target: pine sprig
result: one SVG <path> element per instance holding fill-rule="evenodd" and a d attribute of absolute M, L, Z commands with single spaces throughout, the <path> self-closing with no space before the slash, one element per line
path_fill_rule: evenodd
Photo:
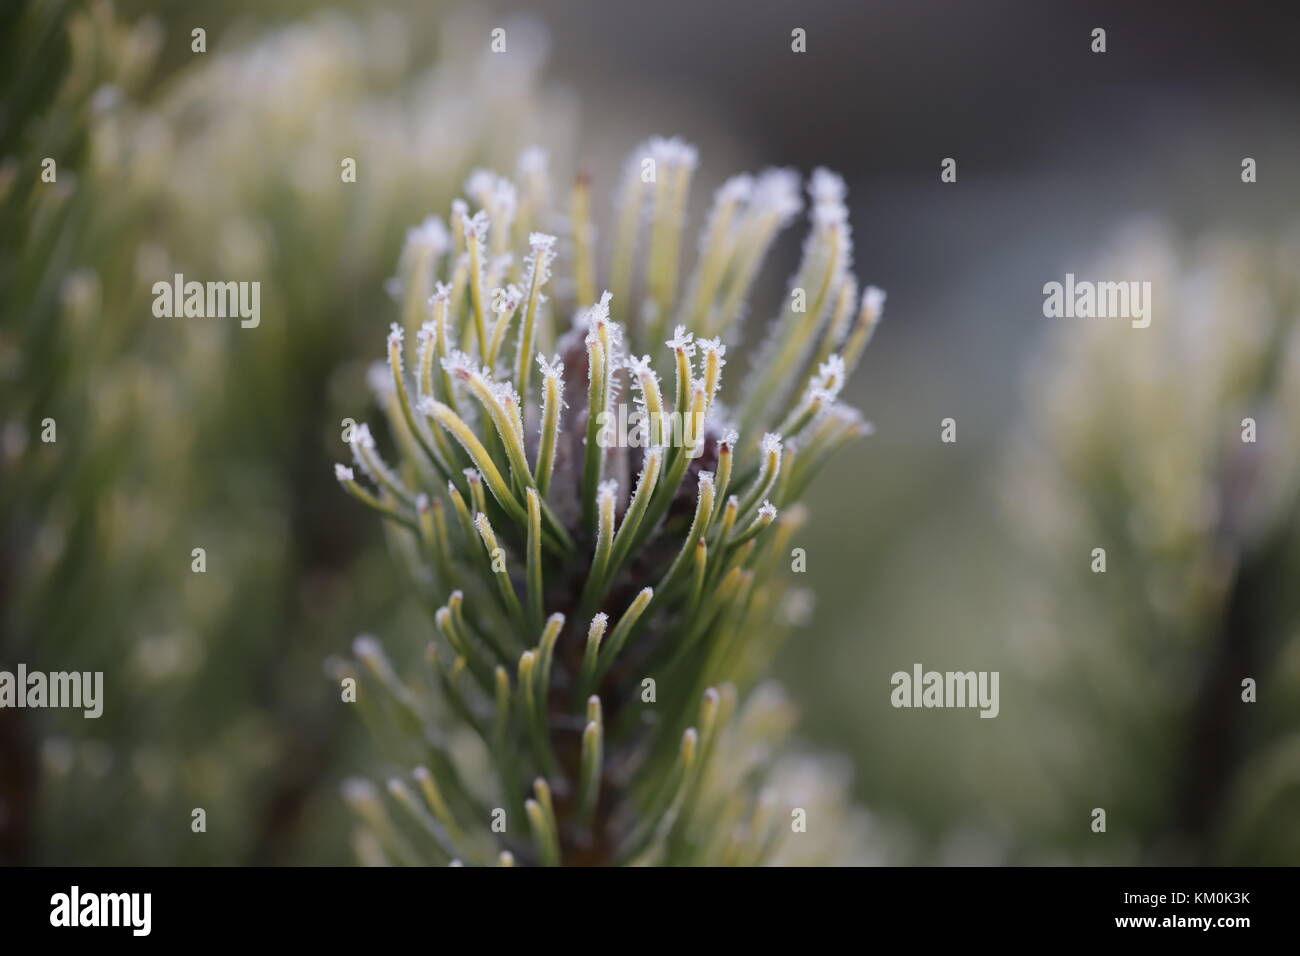
<path fill-rule="evenodd" d="M 377 788 L 353 781 L 346 796 L 361 818 L 368 858 L 403 863 L 497 863 L 765 862 L 773 859 L 784 837 L 774 793 L 761 788 L 765 768 L 719 758 L 719 748 L 760 746 L 762 713 L 785 713 L 767 694 L 751 700 L 749 722 L 740 719 L 739 691 L 753 684 L 783 632 L 784 559 L 803 512 L 796 499 L 836 449 L 869 429 L 837 397 L 879 316 L 884 294 L 868 288 L 853 321 L 856 292 L 842 180 L 822 169 L 811 179 L 812 227 L 790 301 L 776 319 L 737 414 L 751 438 L 745 444 L 722 405 L 726 345 L 775 233 L 800 209 L 795 174 L 780 170 L 730 180 L 720 189 L 701 238 L 698 263 L 682 294 L 677 290 L 683 227 L 695 151 L 680 140 L 644 143 L 629 162 L 613 233 L 612 290 L 574 307 L 572 327 L 557 330 L 551 285 L 560 250 L 571 248 L 575 288 L 591 295 L 595 268 L 587 180 L 580 180 L 571 200 L 573 243 L 532 231 L 517 284 L 508 282 L 519 190 L 492 174 L 474 173 L 465 189 L 478 208 L 457 200 L 449 228 L 432 219 L 409 237 L 401 278 L 407 329 L 418 325 L 418 354 L 408 370 L 401 326 L 389 333 L 385 408 L 401 453 L 390 467 L 364 423 L 352 434 L 354 468 L 336 468 L 344 490 L 388 519 L 397 534 L 412 536 L 440 638 L 426 657 L 430 681 L 404 682 L 373 639 L 358 641 L 356 665 L 341 665 L 379 705 L 363 707 L 381 735 L 418 766 L 387 789 L 402 813 L 391 815 Z M 458 747 L 466 729 L 493 772 L 490 781 L 462 782 Z M 544 186 L 533 182 L 529 222 L 545 221 Z M 585 397 L 579 408 L 565 403 L 566 390 Z M 725 819 L 734 823 L 725 840 L 715 830 Z M 658 174 L 644 182 L 644 159 Z M 636 427 L 623 435 L 619 413 Z"/>

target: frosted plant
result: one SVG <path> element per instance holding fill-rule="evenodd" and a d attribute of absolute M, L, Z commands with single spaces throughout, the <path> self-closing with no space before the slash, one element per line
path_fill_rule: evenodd
<path fill-rule="evenodd" d="M 842 784 L 827 775 L 824 795 L 810 794 L 808 771 L 773 775 L 773 757 L 789 727 L 790 707 L 774 692 L 751 692 L 798 607 L 784 589 L 792 540 L 805 515 L 798 497 L 832 453 L 867 430 L 862 418 L 836 398 L 878 322 L 884 295 L 871 287 L 860 296 L 850 270 L 851 240 L 840 178 L 821 169 L 810 180 L 811 227 L 788 298 L 743 389 L 728 388 L 736 328 L 776 233 L 801 210 L 797 176 L 782 170 L 729 180 L 715 195 L 693 271 L 683 286 L 677 274 L 695 150 L 679 140 L 651 139 L 634 152 L 616 201 L 607 290 L 599 293 L 587 182 L 576 187 L 564 241 L 535 231 L 519 244 L 509 213 L 532 203 L 526 183 L 511 191 L 486 174 L 472 176 L 465 191 L 477 201 L 454 203 L 450 222 L 411 233 L 400 282 L 403 321 L 389 331 L 385 380 L 375 383 L 398 458 L 388 461 L 367 424 L 352 431 L 352 462 L 335 466 L 343 489 L 386 517 L 434 611 L 437 638 L 410 671 L 369 635 L 355 641 L 353 662 L 336 662 L 336 677 L 360 680 L 357 701 L 400 771 L 383 793 L 368 781 L 351 780 L 345 794 L 362 821 L 356 848 L 366 861 L 557 864 L 863 861 L 862 827 L 844 807 Z M 610 442 L 601 415 L 630 400 L 643 418 L 637 441 Z M 576 297 L 572 323 L 557 323 L 563 266 Z M 436 257 L 411 252 L 424 234 L 438 236 Z"/>
<path fill-rule="evenodd" d="M 1300 305 L 1295 240 L 1273 244 L 1216 236 L 1190 244 L 1152 228 L 1141 228 L 1117 241 L 1092 271 L 1099 276 L 1151 281 L 1154 309 L 1150 328 L 1133 329 L 1126 320 L 1073 320 L 1057 329 L 1032 381 L 1034 411 L 1012 458 L 1006 483 L 1016 524 L 1026 535 L 1032 561 L 1020 581 L 1027 670 L 1042 692 L 1039 726 L 1052 777 L 1063 792 L 1042 794 L 1037 810 L 1056 808 L 1046 821 L 1073 852 L 1113 861 L 1294 862 L 1300 850 L 1300 831 L 1295 824 L 1300 778 L 1300 600 L 1295 585 L 1300 559 Z M 1087 826 L 1094 807 L 1107 810 L 1107 836 L 1096 839 Z"/>

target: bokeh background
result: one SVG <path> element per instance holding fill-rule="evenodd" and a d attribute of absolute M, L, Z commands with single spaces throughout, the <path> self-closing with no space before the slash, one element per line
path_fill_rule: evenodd
<path fill-rule="evenodd" d="M 830 166 L 849 182 L 857 276 L 890 292 L 885 319 L 848 397 L 877 428 L 819 479 L 804 542 L 815 612 L 778 661 L 809 743 L 843 754 L 855 796 L 878 819 L 883 858 L 896 862 L 1300 862 L 1300 528 L 1296 492 L 1300 418 L 1296 288 L 1300 82 L 1295 13 L 1275 4 L 615 2 L 486 3 L 7 4 L 3 13 L 0 279 L 1 667 L 105 669 L 110 710 L 96 723 L 54 712 L 0 711 L 0 861 L 42 863 L 305 863 L 350 861 L 337 782 L 366 764 L 368 745 L 321 668 L 361 630 L 388 635 L 425 626 L 372 520 L 340 495 L 328 465 L 340 455 L 339 422 L 366 406 L 365 375 L 393 312 L 384 291 L 407 227 L 445 208 L 475 165 L 509 172 L 524 145 L 550 149 L 553 170 L 590 169 L 596 197 L 610 195 L 622 156 L 648 134 L 680 134 L 702 150 L 690 225 L 699 228 L 711 188 L 737 169 Z M 261 278 L 262 328 L 152 319 L 146 276 L 172 271 Z M 1066 274 L 1154 281 L 1158 319 L 1147 331 L 1042 317 L 1042 285 Z M 889 674 L 918 662 L 938 670 L 1000 670 L 1001 715 L 891 708 Z M 755 311 L 777 300 L 799 252 L 793 229 L 768 264 Z M 339 157 L 358 157 L 359 184 L 339 186 Z M 1255 447 L 1238 441 L 1243 415 L 1263 422 Z M 507 27 L 510 55 L 488 54 L 492 27 Z M 38 182 L 42 157 L 58 157 L 58 184 Z M 208 834 L 190 833 L 190 808 L 207 808 Z M 1240 703 L 1241 678 L 1258 680 L 1259 703 Z M 1108 547 L 1107 575 L 1088 570 L 1096 546 Z M 207 549 L 207 574 L 191 574 L 191 548 Z M 45 416 L 59 422 L 56 444 L 38 441 Z M 206 29 L 208 53 L 191 53 L 190 29 Z M 957 443 L 939 441 L 943 418 L 957 419 Z M 940 182 L 943 158 L 957 159 L 957 183 Z M 807 53 L 790 52 L 793 28 L 807 30 Z M 1256 159 L 1258 182 L 1242 183 L 1242 158 Z M 1107 833 L 1090 830 L 1095 807 L 1108 809 Z M 1094 27 L 1108 31 L 1105 54 L 1090 51 Z"/>

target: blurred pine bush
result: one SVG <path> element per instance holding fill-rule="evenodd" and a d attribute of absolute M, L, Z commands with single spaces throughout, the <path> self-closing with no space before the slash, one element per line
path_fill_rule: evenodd
<path fill-rule="evenodd" d="M 1149 328 L 1133 329 L 1125 319 L 1064 320 L 1036 365 L 1029 388 L 1030 416 L 1010 459 L 1006 483 L 1012 516 L 1031 556 L 1018 592 L 1024 671 L 1038 692 L 1037 752 L 1056 788 L 1028 814 L 1048 826 L 1032 856 L 1055 845 L 1071 857 L 1102 862 L 1295 863 L 1300 846 L 1300 591 L 1300 293 L 1296 236 L 1272 241 L 1217 235 L 1187 242 L 1149 224 L 1123 234 L 1096 264 L 1095 275 L 1151 281 L 1155 311 Z M 1087 825 L 1094 807 L 1107 810 L 1107 835 L 1093 834 Z M 1104 549 L 1105 573 L 1098 572 L 1098 549 Z"/>

